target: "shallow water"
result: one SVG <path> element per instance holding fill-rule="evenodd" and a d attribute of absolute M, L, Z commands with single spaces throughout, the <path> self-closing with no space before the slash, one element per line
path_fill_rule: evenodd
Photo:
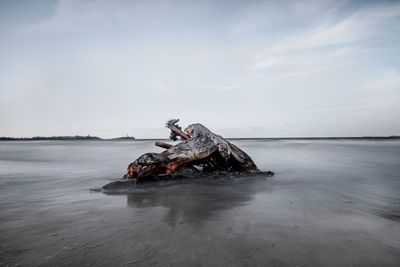
<path fill-rule="evenodd" d="M 250 154 L 260 169 L 275 171 L 275 177 L 267 178 L 262 177 L 218 180 L 208 179 L 201 181 L 166 184 L 152 188 L 140 189 L 131 194 L 110 195 L 89 191 L 123 175 L 127 165 L 142 153 L 162 151 L 150 141 L 78 141 L 0 142 L 0 265 L 49 266 L 91 265 L 184 266 L 192 265 L 275 266 L 400 266 L 400 141 L 348 141 L 342 140 L 294 141 L 241 140 L 233 142 Z"/>

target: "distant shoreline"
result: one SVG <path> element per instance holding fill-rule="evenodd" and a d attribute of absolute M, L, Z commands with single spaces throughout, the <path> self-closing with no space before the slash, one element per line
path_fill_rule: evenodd
<path fill-rule="evenodd" d="M 135 137 L 129 137 L 131 136 L 113 138 L 105 139 L 95 136 L 89 136 L 91 135 L 83 136 L 75 135 L 77 136 L 55 136 L 47 137 L 43 136 L 27 137 L 21 137 L 17 138 L 13 137 L 0 137 L 0 141 L 130 141 L 135 140 Z"/>
<path fill-rule="evenodd" d="M 95 136 L 59 136 L 45 137 L 39 136 L 37 137 L 25 137 L 21 138 L 9 137 L 0 137 L 0 141 L 145 141 L 166 140 L 170 140 L 167 138 L 142 138 L 128 137 L 107 138 L 102 138 Z M 247 137 L 243 138 L 225 138 L 231 140 L 400 140 L 400 136 L 362 136 L 360 137 L 279 137 L 251 138 Z"/>

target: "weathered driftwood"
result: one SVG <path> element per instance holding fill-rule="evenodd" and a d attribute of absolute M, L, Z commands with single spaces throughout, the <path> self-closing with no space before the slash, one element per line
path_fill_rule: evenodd
<path fill-rule="evenodd" d="M 149 181 L 165 180 L 195 177 L 202 177 L 207 175 L 246 174 L 260 174 L 273 175 L 273 172 L 261 172 L 250 157 L 250 156 L 239 148 L 222 137 L 212 132 L 203 125 L 198 123 L 190 125 L 183 131 L 177 123 L 179 119 L 167 121 L 166 127 L 171 130 L 170 139 L 175 140 L 180 139 L 180 142 L 174 145 L 162 142 L 156 142 L 155 145 L 165 149 L 162 153 L 147 153 L 142 155 L 128 166 L 128 172 L 123 178 L 129 180 L 133 179 L 138 183 Z"/>
<path fill-rule="evenodd" d="M 155 144 L 156 146 L 167 149 L 171 148 L 173 145 L 171 144 L 165 143 L 160 141 L 156 141 Z"/>

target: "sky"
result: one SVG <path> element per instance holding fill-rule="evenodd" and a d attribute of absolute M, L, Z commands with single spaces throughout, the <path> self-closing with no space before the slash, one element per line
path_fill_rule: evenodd
<path fill-rule="evenodd" d="M 400 1 L 233 1 L 198 1 L 148 0 L 144 1 L 78 0 L 11 1 L 0 0 L 0 136 L 20 137 L 66 135 L 93 135 L 107 138 L 128 135 L 140 138 L 153 138 L 168 137 L 170 132 L 163 126 L 168 119 L 179 118 L 183 127 L 196 122 L 202 123 L 215 132 L 227 137 L 283 137 L 400 135 Z"/>

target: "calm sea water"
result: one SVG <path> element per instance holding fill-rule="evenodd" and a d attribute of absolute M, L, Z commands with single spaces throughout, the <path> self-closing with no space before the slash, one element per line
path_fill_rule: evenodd
<path fill-rule="evenodd" d="M 355 264 L 366 266 L 399 266 L 400 256 L 400 141 L 283 141 L 239 140 L 234 142 L 252 157 L 260 169 L 274 171 L 276 175 L 272 178 L 243 179 L 239 182 L 180 184 L 157 188 L 141 189 L 129 195 L 110 195 L 89 191 L 123 175 L 128 164 L 145 152 L 162 151 L 150 141 L 76 141 L 0 142 L 0 265 L 124 265 L 128 264 L 149 265 L 213 265 L 262 266 L 268 263 L 279 266 L 308 265 L 331 266 L 351 266 Z"/>

